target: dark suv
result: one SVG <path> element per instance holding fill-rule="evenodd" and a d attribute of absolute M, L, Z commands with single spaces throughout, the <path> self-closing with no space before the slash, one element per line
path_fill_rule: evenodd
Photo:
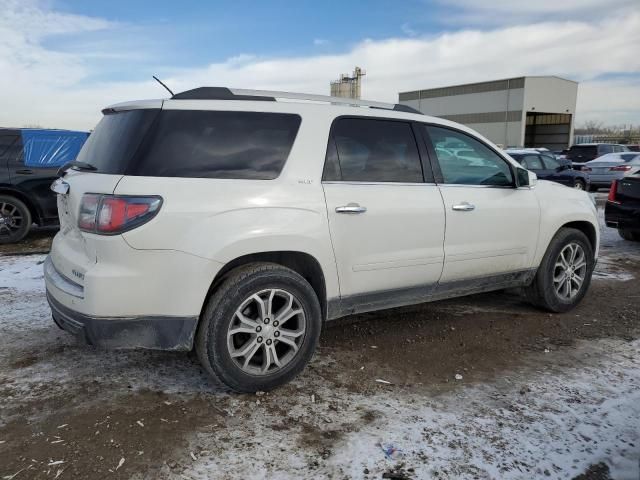
<path fill-rule="evenodd" d="M 606 143 L 588 143 L 584 144 L 578 144 L 571 146 L 566 156 L 566 158 L 575 164 L 582 164 L 595 159 L 605 154 L 612 153 L 625 152 L 630 150 L 625 145 Z"/>
<path fill-rule="evenodd" d="M 43 226 L 58 224 L 56 196 L 49 187 L 56 178 L 60 166 L 74 160 L 89 135 L 87 132 L 35 129 L 0 129 L 0 244 L 16 242 L 25 237 L 33 223 Z"/>

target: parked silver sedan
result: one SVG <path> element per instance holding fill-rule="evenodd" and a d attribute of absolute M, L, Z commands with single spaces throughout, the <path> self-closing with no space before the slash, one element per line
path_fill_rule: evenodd
<path fill-rule="evenodd" d="M 589 173 L 591 184 L 590 190 L 594 191 L 600 188 L 609 188 L 613 180 L 621 178 L 634 167 L 630 163 L 637 159 L 640 159 L 640 153 L 634 152 L 619 152 L 604 155 L 594 160 L 585 163 L 582 170 Z"/>
<path fill-rule="evenodd" d="M 640 154 L 638 154 L 634 159 L 627 164 L 630 167 L 624 174 L 625 177 L 634 176 L 640 176 Z"/>

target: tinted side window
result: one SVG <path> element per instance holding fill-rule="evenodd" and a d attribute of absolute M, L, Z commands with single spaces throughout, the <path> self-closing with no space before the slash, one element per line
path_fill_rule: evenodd
<path fill-rule="evenodd" d="M 613 146 L 612 145 L 608 145 L 604 144 L 606 145 L 601 145 L 599 148 L 599 153 L 602 154 L 612 153 L 614 150 Z"/>
<path fill-rule="evenodd" d="M 291 114 L 248 112 L 164 110 L 159 114 L 156 124 L 148 138 L 143 144 L 137 160 L 127 174 L 146 176 L 242 179 L 274 179 L 280 174 L 295 140 L 301 120 L 300 116 Z"/>
<path fill-rule="evenodd" d="M 461 132 L 445 128 L 430 126 L 426 126 L 427 131 L 433 145 L 443 177 L 444 183 L 453 184 L 508 186 L 513 185 L 513 178 L 510 167 L 504 159 L 488 147 L 478 140 Z M 453 148 L 449 146 L 455 142 L 464 144 L 464 148 Z"/>
<path fill-rule="evenodd" d="M 4 152 L 15 143 L 19 136 L 15 135 L 0 135 L 0 157 L 3 156 Z"/>
<path fill-rule="evenodd" d="M 418 183 L 423 181 L 423 174 L 417 147 L 410 123 L 370 119 L 360 118 L 356 119 L 340 119 L 336 121 L 332 130 L 337 152 L 342 181 L 395 182 L 403 182 Z"/>
<path fill-rule="evenodd" d="M 552 157 L 548 156 L 543 156 L 543 160 L 545 165 L 547 169 L 557 169 L 561 167 L 561 163 L 556 159 Z"/>
<path fill-rule="evenodd" d="M 330 137 L 328 143 L 326 156 L 322 179 L 326 181 L 337 181 L 341 180 L 341 174 L 339 162 L 335 142 L 332 137 Z"/>
<path fill-rule="evenodd" d="M 529 170 L 535 171 L 536 170 L 543 170 L 544 168 L 540 156 L 531 154 L 527 155 L 523 155 L 520 162 L 523 166 Z"/>

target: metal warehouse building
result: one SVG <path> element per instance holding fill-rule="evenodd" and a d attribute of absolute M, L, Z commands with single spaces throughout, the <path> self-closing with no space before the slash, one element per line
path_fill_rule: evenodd
<path fill-rule="evenodd" d="M 573 141 L 573 126 L 577 97 L 578 82 L 552 76 L 528 76 L 522 77 L 399 93 L 399 103 L 412 107 L 426 114 L 447 119 L 469 126 L 497 144 L 507 147 L 546 147 L 552 150 L 561 150 L 569 147 Z"/>

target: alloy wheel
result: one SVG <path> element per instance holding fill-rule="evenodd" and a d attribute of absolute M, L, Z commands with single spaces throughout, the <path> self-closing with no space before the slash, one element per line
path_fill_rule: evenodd
<path fill-rule="evenodd" d="M 227 343 L 228 351 L 234 363 L 246 373 L 259 376 L 271 374 L 283 368 L 293 360 L 303 343 L 306 329 L 306 316 L 299 300 L 291 293 L 282 289 L 266 289 L 258 292 L 245 299 L 235 312 L 227 333 Z"/>
<path fill-rule="evenodd" d="M 10 237 L 14 235 L 23 227 L 24 219 L 22 214 L 18 206 L 8 202 L 2 202 L 0 205 L 0 236 Z"/>
<path fill-rule="evenodd" d="M 580 291 L 586 277 L 587 269 L 587 263 L 585 251 L 582 246 L 577 243 L 573 242 L 565 246 L 561 251 L 556 260 L 553 279 L 554 287 L 557 296 L 563 300 L 572 300 Z"/>

